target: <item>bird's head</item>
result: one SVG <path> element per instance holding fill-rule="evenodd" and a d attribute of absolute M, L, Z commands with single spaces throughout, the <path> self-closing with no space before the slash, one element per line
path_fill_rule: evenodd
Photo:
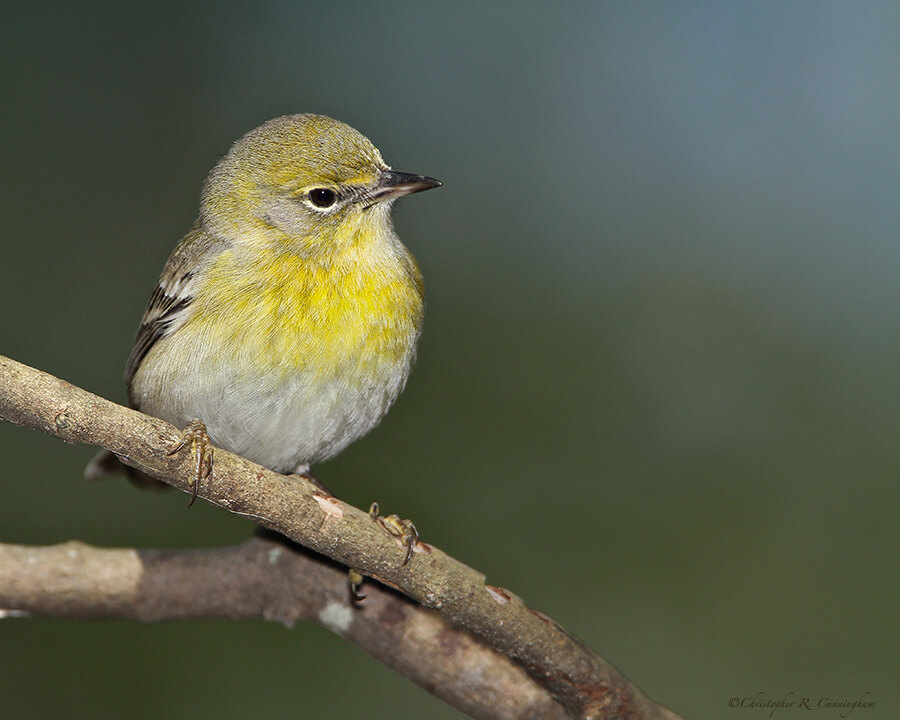
<path fill-rule="evenodd" d="M 213 231 L 240 241 L 277 242 L 294 251 L 318 255 L 385 231 L 390 232 L 389 208 L 393 200 L 401 196 L 440 186 L 440 182 L 430 177 L 393 171 L 383 160 L 380 153 L 368 139 L 348 125 L 322 115 L 298 114 L 270 120 L 238 140 L 212 171 L 205 184 L 201 204 L 201 217 Z"/>

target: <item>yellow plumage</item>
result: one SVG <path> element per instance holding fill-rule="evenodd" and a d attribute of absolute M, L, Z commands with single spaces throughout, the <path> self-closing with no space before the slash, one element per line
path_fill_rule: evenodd
<path fill-rule="evenodd" d="M 329 457 L 375 426 L 405 385 L 423 319 L 423 284 L 416 262 L 396 236 L 390 218 L 390 206 L 397 197 L 440 185 L 434 179 L 392 171 L 369 141 L 350 127 L 324 116 L 298 115 L 272 120 L 239 140 L 211 173 L 204 186 L 200 217 L 170 258 L 147 309 L 125 376 L 134 406 L 183 427 L 196 418 L 205 424 L 212 442 L 278 471 L 304 471 L 313 463 Z"/>
<path fill-rule="evenodd" d="M 413 257 L 398 258 L 379 252 L 380 238 L 374 233 L 360 233 L 355 244 L 342 251 L 326 265 L 312 263 L 294 254 L 281 250 L 247 253 L 223 252 L 211 267 L 199 289 L 196 310 L 182 330 L 207 334 L 210 342 L 242 347 L 247 355 L 245 361 L 260 371 L 290 373 L 302 368 L 319 375 L 333 374 L 344 364 L 396 363 L 401 359 L 418 332 L 423 310 L 422 281 Z"/>

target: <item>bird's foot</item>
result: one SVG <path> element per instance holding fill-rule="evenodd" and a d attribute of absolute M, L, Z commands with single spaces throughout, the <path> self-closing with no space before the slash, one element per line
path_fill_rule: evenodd
<path fill-rule="evenodd" d="M 359 606 L 362 601 L 367 597 L 359 591 L 364 580 L 364 575 L 353 569 L 348 569 L 348 580 L 351 600 L 354 606 Z"/>
<path fill-rule="evenodd" d="M 379 515 L 379 507 L 377 502 L 372 502 L 369 511 L 369 517 L 380 525 L 392 536 L 400 540 L 406 548 L 406 555 L 401 566 L 405 566 L 410 560 L 419 541 L 419 534 L 411 520 L 401 518 L 395 514 L 384 516 Z"/>
<path fill-rule="evenodd" d="M 191 499 L 187 507 L 190 508 L 194 503 L 198 495 L 199 483 L 211 473 L 213 460 L 213 448 L 210 442 L 205 425 L 198 419 L 194 419 L 182 432 L 181 442 L 175 447 L 166 453 L 170 455 L 174 455 L 190 444 L 195 464 L 194 472 L 189 482 L 192 488 L 192 494 Z"/>
<path fill-rule="evenodd" d="M 294 469 L 293 474 L 302 477 L 310 482 L 329 497 L 334 497 L 334 495 L 322 482 L 317 479 L 311 471 L 308 465 L 300 465 Z"/>

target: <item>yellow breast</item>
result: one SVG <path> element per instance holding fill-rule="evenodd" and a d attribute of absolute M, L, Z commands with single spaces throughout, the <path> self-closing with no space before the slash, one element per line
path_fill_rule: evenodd
<path fill-rule="evenodd" d="M 223 252 L 205 274 L 202 289 L 196 295 L 197 306 L 187 324 L 211 342 L 238 356 L 238 364 L 253 373 L 282 375 L 301 372 L 320 378 L 346 376 L 348 382 L 365 381 L 367 374 L 382 372 L 388 367 L 409 361 L 420 330 L 423 313 L 422 280 L 412 256 L 398 243 L 399 253 L 395 248 L 351 246 L 321 262 L 281 249 Z"/>

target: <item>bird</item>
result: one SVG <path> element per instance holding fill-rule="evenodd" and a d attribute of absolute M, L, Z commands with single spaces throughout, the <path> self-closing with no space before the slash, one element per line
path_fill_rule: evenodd
<path fill-rule="evenodd" d="M 218 446 L 280 473 L 304 475 L 315 481 L 310 467 L 332 457 L 376 427 L 407 383 L 424 319 L 424 284 L 418 264 L 394 229 L 390 209 L 397 198 L 443 185 L 432 177 L 392 170 L 369 139 L 348 125 L 322 114 L 294 114 L 271 119 L 239 139 L 211 170 L 203 185 L 198 218 L 168 259 L 145 309 L 124 374 L 131 407 L 184 428 L 184 439 L 172 453 L 190 444 L 196 460 L 192 502 L 212 460 L 210 446 Z M 94 459 L 85 473 L 91 478 L 106 474 L 114 460 L 107 452 Z"/>

